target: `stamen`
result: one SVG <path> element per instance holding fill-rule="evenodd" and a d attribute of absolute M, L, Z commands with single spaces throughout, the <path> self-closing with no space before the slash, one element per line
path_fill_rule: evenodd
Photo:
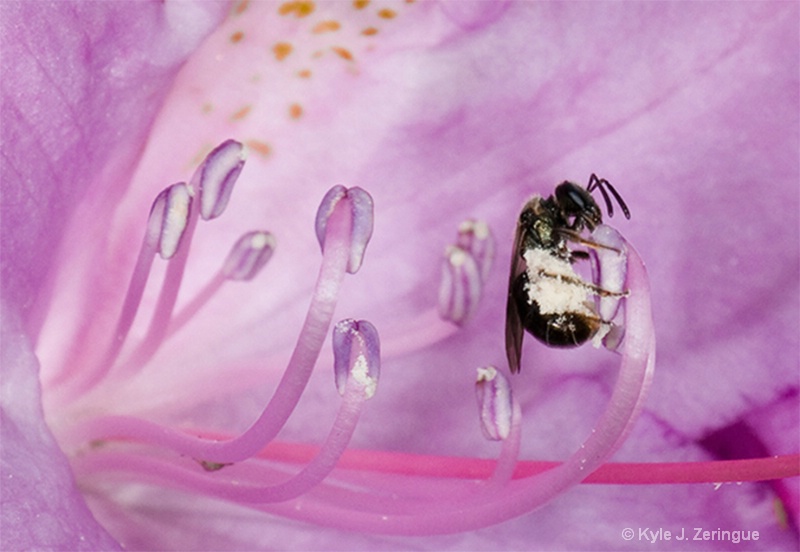
<path fill-rule="evenodd" d="M 92 455 L 81 465 L 85 470 L 88 465 L 92 470 L 125 471 L 137 470 L 144 473 L 149 478 L 162 484 L 174 486 L 244 503 L 268 503 L 288 501 L 305 493 L 321 483 L 332 471 L 349 445 L 365 402 L 375 393 L 379 361 L 378 350 L 378 335 L 373 325 L 366 321 L 345 320 L 337 324 L 335 331 L 340 333 L 339 338 L 335 337 L 334 353 L 338 380 L 338 368 L 343 356 L 346 363 L 345 386 L 339 390 L 343 397 L 343 401 L 327 438 L 317 454 L 300 472 L 280 484 L 261 486 L 243 484 L 241 478 L 250 474 L 245 466 L 238 467 L 223 463 L 203 461 L 198 462 L 206 472 L 224 469 L 234 478 L 230 481 L 211 479 L 205 473 L 190 469 L 183 459 L 114 453 L 99 453 Z"/>
<path fill-rule="evenodd" d="M 493 366 L 478 368 L 475 388 L 478 405 L 482 431 L 485 437 L 490 440 L 503 440 L 508 437 L 511 429 L 512 413 L 512 393 L 509 380 Z"/>
<path fill-rule="evenodd" d="M 325 196 L 317 212 L 315 225 L 317 237 L 321 248 L 324 252 L 326 231 L 328 220 L 338 203 L 343 200 L 347 201 L 352 205 L 350 210 L 351 216 L 350 256 L 347 269 L 348 273 L 355 274 L 360 268 L 365 250 L 373 231 L 373 202 L 371 196 L 361 188 L 355 187 L 348 189 L 340 185 L 332 187 Z"/>
<path fill-rule="evenodd" d="M 171 449 L 180 454 L 214 464 L 238 462 L 254 455 L 278 434 L 295 408 L 310 377 L 331 322 L 340 286 L 352 255 L 351 251 L 352 225 L 355 218 L 360 217 L 372 219 L 372 212 L 356 215 L 355 201 L 338 201 L 326 220 L 322 263 L 310 307 L 292 356 L 272 398 L 257 420 L 242 435 L 227 441 L 217 442 L 199 439 L 186 433 L 133 417 L 111 416 L 90 420 L 75 429 L 73 438 L 79 442 L 110 439 L 128 439 Z M 370 197 L 368 204 L 373 205 Z"/>
<path fill-rule="evenodd" d="M 183 183 L 177 183 L 163 190 L 154 201 L 148 216 L 146 231 L 132 275 L 115 330 L 105 354 L 90 368 L 85 371 L 83 379 L 77 382 L 74 393 L 81 394 L 94 387 L 106 377 L 117 360 L 135 319 L 156 253 L 167 259 L 171 258 L 178 249 L 186 229 L 192 206 L 191 190 Z"/>
<path fill-rule="evenodd" d="M 438 299 L 440 316 L 444 319 L 460 325 L 466 322 L 477 307 L 482 293 L 482 285 L 479 267 L 471 254 L 458 246 L 448 246 L 445 250 L 442 266 L 442 277 Z"/>
<path fill-rule="evenodd" d="M 226 207 L 236 181 L 244 165 L 246 158 L 246 151 L 241 143 L 229 139 L 222 143 L 208 155 L 193 177 L 191 186 L 198 191 L 200 199 L 200 214 L 204 220 L 211 220 L 220 216 Z"/>
<path fill-rule="evenodd" d="M 602 344 L 609 350 L 616 351 L 624 338 L 625 326 L 625 309 L 621 308 L 625 292 L 625 284 L 627 273 L 627 259 L 624 240 L 618 232 L 608 225 L 599 225 L 592 233 L 592 239 L 604 247 L 592 249 L 590 253 L 593 281 L 596 286 L 610 293 L 595 295 L 597 310 L 601 318 L 608 322 L 608 330 L 598 337 L 602 337 Z"/>
<path fill-rule="evenodd" d="M 335 325 L 332 341 L 335 361 L 334 368 L 336 384 L 340 394 L 344 395 L 347 384 L 350 379 L 354 379 L 363 386 L 366 398 L 371 398 L 375 394 L 380 368 L 380 345 L 377 331 L 371 323 L 365 320 L 344 319 Z"/>
<path fill-rule="evenodd" d="M 236 180 L 241 172 L 244 161 L 243 145 L 230 139 L 211 151 L 195 172 L 190 182 L 190 189 L 201 197 L 196 207 L 189 209 L 184 240 L 180 249 L 169 264 L 147 333 L 133 356 L 125 364 L 120 371 L 120 376 L 125 377 L 134 374 L 153 357 L 163 342 L 168 330 L 183 278 L 191 244 L 198 219 L 198 214 L 205 220 L 210 220 L 218 216 L 224 211 Z"/>
<path fill-rule="evenodd" d="M 245 234 L 236 242 L 227 259 L 223 268 L 223 273 L 227 279 L 238 281 L 250 281 L 270 259 L 274 251 L 276 245 L 274 236 L 270 233 L 265 231 L 253 231 Z"/>
<path fill-rule="evenodd" d="M 192 205 L 192 193 L 185 183 L 177 183 L 163 190 L 157 197 L 152 206 L 148 221 L 146 238 L 149 244 L 156 249 L 161 257 L 166 260 L 171 259 L 177 251 L 187 227 Z"/>
<path fill-rule="evenodd" d="M 459 225 L 456 245 L 462 249 L 470 253 L 475 260 L 480 269 L 481 282 L 486 282 L 488 278 L 493 262 L 495 254 L 495 240 L 487 223 L 486 222 L 473 219 L 467 219 Z"/>
<path fill-rule="evenodd" d="M 198 313 L 218 291 L 226 281 L 248 281 L 254 278 L 257 274 L 266 264 L 272 256 L 276 244 L 274 236 L 268 231 L 251 231 L 240 237 L 230 252 L 222 268 L 181 311 L 175 314 L 169 326 L 165 339 L 176 333 Z"/>

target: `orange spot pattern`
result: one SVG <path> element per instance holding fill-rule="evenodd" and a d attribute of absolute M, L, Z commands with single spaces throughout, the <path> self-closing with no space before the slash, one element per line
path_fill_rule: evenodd
<path fill-rule="evenodd" d="M 301 58 L 305 58 L 309 66 L 297 70 L 296 61 L 291 64 L 295 78 L 308 79 L 312 77 L 311 60 L 321 59 L 328 51 L 347 62 L 354 62 L 362 46 L 371 47 L 369 41 L 352 44 L 331 46 L 330 42 L 319 44 L 319 48 L 311 51 L 299 50 L 287 40 L 273 43 L 270 49 L 275 60 L 281 62 L 291 55 L 302 64 Z M 360 30 L 354 31 L 364 37 L 372 37 L 379 34 L 381 25 L 377 24 L 379 20 L 388 21 L 401 16 L 400 10 L 378 6 L 363 15 L 367 17 Z M 313 0 L 285 0 L 275 5 L 280 16 L 300 19 L 305 18 L 316 12 L 317 6 Z M 322 12 L 320 17 L 310 17 L 304 32 L 315 35 L 334 33 L 344 28 L 340 19 L 324 19 Z M 273 146 L 263 139 L 252 138 L 244 141 L 248 148 L 255 154 L 264 159 L 273 156 Z M 305 111 L 302 103 L 289 101 L 286 113 L 291 120 L 298 120 L 304 117 Z M 248 117 L 254 107 L 248 103 L 230 115 L 230 121 L 239 121 Z M 254 5 L 250 0 L 236 0 L 231 13 L 237 17 Z M 375 4 L 370 0 L 351 0 L 351 7 L 356 10 L 362 10 Z M 245 36 L 244 30 L 235 30 L 229 36 L 230 43 L 236 44 L 244 40 Z M 209 113 L 215 110 L 214 105 L 208 102 L 202 105 L 203 113 Z M 410 5 L 415 0 L 404 0 L 405 4 Z M 336 40 L 341 40 L 338 34 Z M 253 82 L 258 82 L 254 77 Z"/>
<path fill-rule="evenodd" d="M 278 13 L 283 16 L 293 15 L 298 18 L 304 17 L 310 15 L 315 10 L 315 6 L 314 2 L 308 0 L 304 1 L 300 0 L 301 1 L 294 1 L 286 2 L 279 7 Z"/>
<path fill-rule="evenodd" d="M 292 53 L 293 49 L 292 45 L 288 43 L 284 42 L 279 42 L 274 45 L 272 49 L 275 56 L 276 60 L 280 61 L 284 59 Z"/>
<path fill-rule="evenodd" d="M 303 109 L 301 105 L 296 103 L 290 104 L 289 111 L 290 117 L 293 119 L 299 119 L 303 113 Z"/>
<path fill-rule="evenodd" d="M 264 142 L 259 140 L 252 139 L 245 141 L 245 145 L 252 151 L 262 157 L 266 157 L 270 155 L 271 151 L 271 147 Z"/>
<path fill-rule="evenodd" d="M 348 50 L 344 48 L 340 47 L 331 47 L 332 51 L 342 58 L 348 61 L 352 61 L 354 59 L 352 53 Z"/>
<path fill-rule="evenodd" d="M 327 20 L 319 23 L 312 29 L 312 33 L 319 34 L 327 32 L 331 32 L 339 30 L 341 26 L 339 22 L 334 20 Z"/>
<path fill-rule="evenodd" d="M 231 120 L 235 121 L 244 119 L 250 112 L 253 106 L 248 105 L 243 107 L 238 110 L 231 116 Z"/>

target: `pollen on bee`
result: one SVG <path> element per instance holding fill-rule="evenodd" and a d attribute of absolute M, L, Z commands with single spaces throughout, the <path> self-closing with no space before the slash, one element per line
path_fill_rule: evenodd
<path fill-rule="evenodd" d="M 536 302 L 542 314 L 548 314 L 570 312 L 594 315 L 588 302 L 590 293 L 588 287 L 580 285 L 581 279 L 580 275 L 576 273 L 571 263 L 552 254 L 548 251 L 537 248 L 530 248 L 523 255 L 528 267 L 528 279 L 527 290 L 530 301 Z"/>

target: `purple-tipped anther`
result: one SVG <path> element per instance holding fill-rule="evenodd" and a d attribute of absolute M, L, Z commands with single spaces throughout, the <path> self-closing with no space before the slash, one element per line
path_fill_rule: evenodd
<path fill-rule="evenodd" d="M 178 250 L 188 224 L 192 202 L 192 192 L 183 182 L 171 185 L 158 195 L 152 205 L 147 224 L 147 235 L 146 240 L 148 244 L 156 249 L 161 257 L 166 260 L 172 258 Z"/>
<path fill-rule="evenodd" d="M 208 154 L 194 175 L 192 181 L 192 187 L 198 192 L 200 200 L 200 215 L 205 220 L 211 220 L 221 215 L 227 205 L 235 183 L 244 165 L 246 157 L 246 152 L 242 144 L 233 140 L 226 140 Z"/>
<path fill-rule="evenodd" d="M 442 266 L 442 276 L 438 299 L 440 316 L 444 319 L 459 325 L 464 324 L 477 307 L 482 293 L 482 287 L 481 272 L 477 262 L 469 252 L 457 246 L 448 246 L 445 250 Z"/>
<path fill-rule="evenodd" d="M 276 244 L 274 236 L 270 232 L 262 231 L 252 231 L 241 236 L 232 249 L 227 258 L 223 267 L 223 274 L 228 280 L 243 281 L 250 281 L 270 259 L 274 251 Z"/>
<path fill-rule="evenodd" d="M 483 221 L 472 219 L 467 219 L 460 224 L 458 228 L 458 236 L 456 244 L 458 247 L 470 253 L 475 260 L 480 270 L 481 281 L 486 282 L 493 263 L 495 252 L 495 240 L 487 223 Z"/>
<path fill-rule="evenodd" d="M 334 326 L 332 341 L 334 356 L 334 370 L 337 389 L 340 394 L 344 396 L 348 382 L 351 378 L 363 387 L 365 399 L 371 398 L 376 391 L 380 368 L 380 347 L 379 338 L 376 328 L 369 322 L 365 320 L 344 319 Z"/>
<path fill-rule="evenodd" d="M 350 253 L 346 272 L 353 274 L 358 271 L 362 263 L 365 250 L 373 231 L 373 201 L 370 195 L 364 190 L 358 187 L 348 188 L 338 185 L 330 189 L 322 200 L 317 213 L 315 223 L 315 229 L 319 244 L 324 252 L 326 230 L 328 221 L 334 210 L 341 201 L 349 202 L 351 224 L 350 229 Z"/>
<path fill-rule="evenodd" d="M 625 285 L 627 274 L 627 250 L 625 241 L 615 228 L 600 224 L 592 233 L 591 237 L 593 241 L 605 247 L 592 249 L 592 271 L 593 283 L 602 289 L 612 293 L 607 295 L 599 295 L 595 296 L 598 312 L 602 319 L 608 322 L 608 329 L 602 336 L 602 343 L 608 350 L 617 351 L 625 334 L 625 309 L 621 308 L 626 290 Z"/>
<path fill-rule="evenodd" d="M 513 408 L 512 393 L 510 383 L 507 377 L 492 366 L 477 368 L 476 388 L 475 386 L 482 431 L 485 437 L 490 440 L 505 440 L 511 433 Z"/>

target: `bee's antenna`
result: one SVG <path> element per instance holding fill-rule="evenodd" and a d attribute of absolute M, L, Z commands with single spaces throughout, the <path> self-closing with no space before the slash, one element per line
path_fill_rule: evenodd
<path fill-rule="evenodd" d="M 608 180 L 597 178 L 596 174 L 592 173 L 586 190 L 590 192 L 597 187 L 603 196 L 608 210 L 609 217 L 613 217 L 613 210 L 611 202 L 605 187 L 607 187 L 620 206 L 626 219 L 630 219 L 631 218 L 629 210 L 626 204 L 620 195 Z"/>

